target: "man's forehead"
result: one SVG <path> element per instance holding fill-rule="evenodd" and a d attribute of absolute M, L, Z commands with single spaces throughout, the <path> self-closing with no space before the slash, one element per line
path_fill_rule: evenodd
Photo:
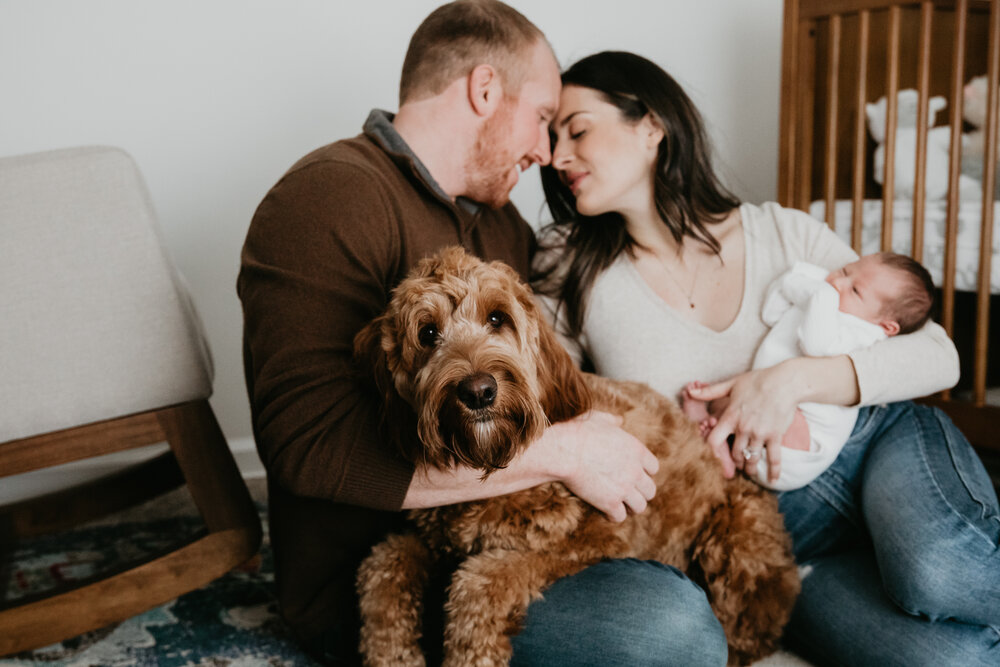
<path fill-rule="evenodd" d="M 530 62 L 527 82 L 533 82 L 538 86 L 542 95 L 548 95 L 552 97 L 551 103 L 558 107 L 558 98 L 561 88 L 561 80 L 559 66 L 551 46 L 542 38 L 533 46 L 533 54 Z"/>
<path fill-rule="evenodd" d="M 522 86 L 516 101 L 524 108 L 543 113 L 550 118 L 554 117 L 559 105 L 559 88 L 549 83 L 537 80 L 528 80 Z"/>

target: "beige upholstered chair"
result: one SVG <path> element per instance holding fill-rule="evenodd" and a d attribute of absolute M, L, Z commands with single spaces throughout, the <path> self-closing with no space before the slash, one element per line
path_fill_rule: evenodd
<path fill-rule="evenodd" d="M 208 346 L 185 288 L 163 249 L 147 189 L 132 158 L 115 148 L 78 148 L 0 159 L 0 478 L 86 458 L 160 442 L 170 444 L 166 454 L 108 478 L 0 508 L 0 559 L 17 538 L 53 531 L 132 505 L 185 483 L 205 522 L 206 532 L 158 558 L 76 588 L 0 610 L 0 655 L 44 645 L 126 618 L 205 584 L 253 556 L 260 544 L 259 518 L 209 404 L 213 374 Z"/>

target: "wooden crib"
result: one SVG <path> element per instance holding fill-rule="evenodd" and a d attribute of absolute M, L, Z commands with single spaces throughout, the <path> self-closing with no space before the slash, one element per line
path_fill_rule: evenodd
<path fill-rule="evenodd" d="M 1000 358 L 1000 269 L 1000 236 L 993 232 L 1000 215 L 995 199 L 998 119 L 998 74 L 1000 70 L 1000 0 L 785 0 L 780 124 L 779 197 L 781 204 L 809 211 L 828 222 L 859 252 L 890 249 L 909 254 L 927 265 L 939 286 L 939 321 L 954 338 L 962 359 L 962 380 L 957 389 L 924 399 L 946 410 L 990 464 L 1000 460 L 1000 398 Z M 897 93 L 903 89 L 917 89 L 916 129 L 933 125 L 929 103 L 932 96 L 943 96 L 948 101 L 938 125 L 950 126 L 951 138 L 971 129 L 963 120 L 963 86 L 972 76 L 987 75 L 987 107 L 981 191 L 976 199 L 960 198 L 961 143 L 945 137 L 948 193 L 939 202 L 925 199 L 928 133 L 915 131 L 915 165 L 901 168 L 914 169 L 911 196 L 902 200 L 896 191 Z M 883 186 L 876 182 L 873 157 L 876 147 L 866 124 L 866 105 L 886 96 Z M 931 232 L 937 233 L 935 250 L 931 259 Z"/>

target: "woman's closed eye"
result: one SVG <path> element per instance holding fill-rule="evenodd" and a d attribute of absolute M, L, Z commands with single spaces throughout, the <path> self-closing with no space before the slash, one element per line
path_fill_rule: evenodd
<path fill-rule="evenodd" d="M 582 122 L 582 119 L 576 118 L 567 126 L 567 135 L 569 139 L 574 140 L 578 139 L 586 133 L 588 129 L 586 122 Z"/>

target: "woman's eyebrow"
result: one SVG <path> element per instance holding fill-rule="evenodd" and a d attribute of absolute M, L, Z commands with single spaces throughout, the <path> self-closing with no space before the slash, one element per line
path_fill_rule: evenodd
<path fill-rule="evenodd" d="M 578 110 L 580 111 L 575 111 L 557 123 L 557 127 L 563 127 L 569 123 L 574 117 L 582 113 L 586 112 L 582 110 Z"/>

